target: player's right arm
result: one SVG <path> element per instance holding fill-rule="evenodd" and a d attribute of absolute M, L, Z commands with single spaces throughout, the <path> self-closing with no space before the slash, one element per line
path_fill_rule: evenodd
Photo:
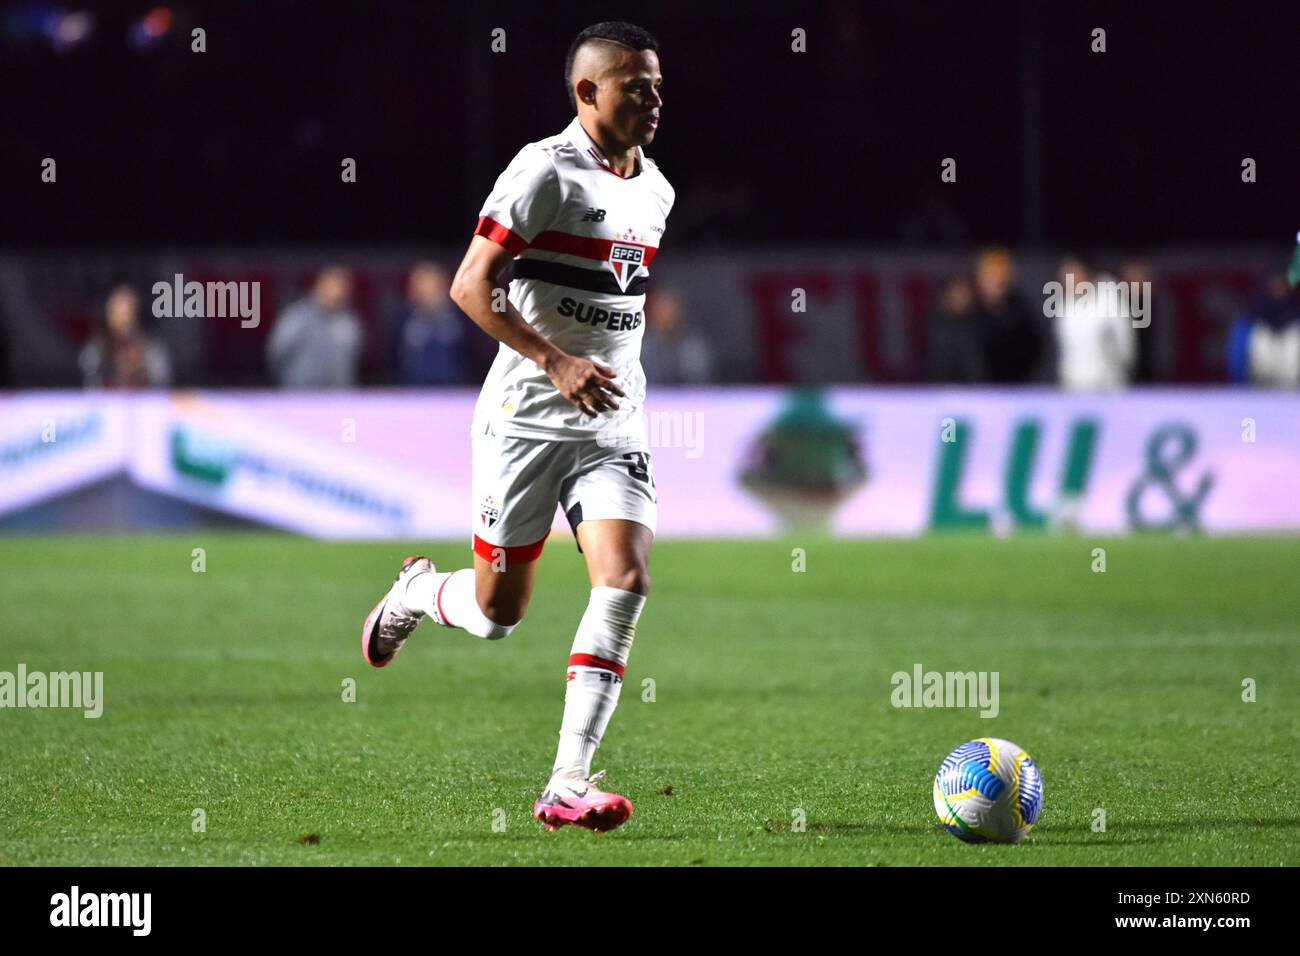
<path fill-rule="evenodd" d="M 480 213 L 479 225 L 453 281 L 451 297 L 463 311 L 491 336 L 532 361 L 545 372 L 562 395 L 589 416 L 619 407 L 613 396 L 624 396 L 610 369 L 564 352 L 531 326 L 507 300 L 503 312 L 492 309 L 496 280 L 512 258 L 520 254 L 538 234 L 555 225 L 564 198 L 556 167 L 546 152 L 531 144 L 521 149 L 497 180 Z"/>
<path fill-rule="evenodd" d="M 567 399 L 589 416 L 618 407 L 613 395 L 623 396 L 624 392 L 614 381 L 614 372 L 602 365 L 565 353 L 532 327 L 507 300 L 501 298 L 505 310 L 499 311 L 493 308 L 496 279 L 513 258 L 512 252 L 481 235 L 474 235 L 453 280 L 449 296 L 485 332 L 538 365 Z"/>

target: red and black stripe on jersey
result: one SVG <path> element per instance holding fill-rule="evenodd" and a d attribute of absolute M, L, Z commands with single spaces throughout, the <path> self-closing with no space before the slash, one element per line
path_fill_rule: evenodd
<path fill-rule="evenodd" d="M 548 230 L 538 234 L 531 243 L 491 218 L 485 216 L 480 218 L 474 234 L 483 236 L 497 243 L 517 257 L 526 250 L 562 254 L 601 263 L 602 267 L 593 269 L 545 259 L 521 258 L 515 259 L 512 278 L 535 280 L 573 289 L 616 296 L 639 296 L 645 293 L 648 276 L 637 276 L 629 281 L 626 290 L 620 288 L 614 275 L 602 266 L 608 261 L 614 245 L 639 245 L 645 250 L 642 265 L 648 266 L 657 252 L 657 247 Z"/>

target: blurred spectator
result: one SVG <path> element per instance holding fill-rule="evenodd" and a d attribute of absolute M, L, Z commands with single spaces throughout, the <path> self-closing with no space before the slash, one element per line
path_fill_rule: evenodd
<path fill-rule="evenodd" d="M 1071 287 L 1067 277 L 1071 275 L 1075 296 L 1064 296 L 1060 313 L 1055 318 L 1059 380 L 1064 389 L 1078 391 L 1102 391 L 1121 390 L 1127 386 L 1131 378 L 1135 355 L 1135 337 L 1131 318 L 1113 297 L 1099 294 L 1081 297 L 1077 291 L 1082 282 L 1116 282 L 1112 277 L 1100 273 L 1094 274 L 1086 263 L 1077 257 L 1068 257 L 1061 262 L 1059 280 L 1067 290 Z"/>
<path fill-rule="evenodd" d="M 342 388 L 356 385 L 363 344 L 363 328 L 358 316 L 349 308 L 351 292 L 351 274 L 344 268 L 335 266 L 325 269 L 318 277 L 310 295 L 291 304 L 279 316 L 267 341 L 267 357 L 275 382 L 289 388 Z"/>
<path fill-rule="evenodd" d="M 397 324 L 396 366 L 400 383 L 408 385 L 447 385 L 466 384 L 475 380 L 470 335 L 470 321 L 449 299 L 449 276 L 444 269 L 434 263 L 418 263 L 409 275 L 407 291 L 408 303 Z"/>
<path fill-rule="evenodd" d="M 648 384 L 703 384 L 712 381 L 713 355 L 711 347 L 703 337 L 684 327 L 681 299 L 673 292 L 657 292 L 648 299 L 646 307 L 646 329 L 642 343 L 641 360 Z"/>
<path fill-rule="evenodd" d="M 1285 272 L 1278 270 L 1265 277 L 1251 303 L 1236 319 L 1229 333 L 1229 376 L 1231 380 L 1270 386 L 1300 387 L 1300 289 L 1292 288 Z"/>
<path fill-rule="evenodd" d="M 972 308 L 972 322 L 978 336 L 985 380 L 994 384 L 1015 384 L 1033 381 L 1038 370 L 1043 349 L 1043 332 L 1039 314 L 1029 309 L 1015 288 L 1015 268 L 1013 259 L 1005 249 L 991 248 L 982 252 L 977 259 L 974 274 L 974 302 Z"/>
<path fill-rule="evenodd" d="M 1135 288 L 1132 283 L 1149 283 L 1150 294 L 1143 293 L 1147 309 L 1147 319 L 1150 324 L 1145 329 L 1134 329 L 1134 339 L 1135 355 L 1133 364 L 1132 381 L 1138 383 L 1147 383 L 1155 381 L 1155 357 L 1153 344 L 1158 333 L 1154 324 L 1155 282 L 1154 271 L 1147 260 L 1140 258 L 1131 258 L 1122 262 L 1119 269 L 1119 280 L 1130 284 L 1129 289 Z"/>
<path fill-rule="evenodd" d="M 170 384 L 172 370 L 167 350 L 161 342 L 146 332 L 140 324 L 140 298 L 129 285 L 119 284 L 112 289 L 105 300 L 103 328 L 82 348 L 78 361 L 86 387 L 120 389 L 164 387 Z"/>
<path fill-rule="evenodd" d="M 974 291 L 969 279 L 963 276 L 952 280 L 944 287 L 936 303 L 932 306 L 927 320 L 929 348 L 927 358 L 926 379 L 936 383 L 963 384 L 981 384 L 986 378 L 982 344 L 975 326 L 973 313 Z"/>

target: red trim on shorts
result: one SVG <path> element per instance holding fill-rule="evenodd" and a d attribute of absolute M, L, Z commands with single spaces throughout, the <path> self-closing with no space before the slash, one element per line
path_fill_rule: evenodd
<path fill-rule="evenodd" d="M 507 565 L 515 563 L 526 563 L 536 560 L 542 552 L 546 537 L 531 544 L 519 546 L 504 546 L 489 543 L 475 534 L 473 540 L 473 549 L 475 554 L 488 561 L 496 560 L 498 550 L 504 550 Z"/>
<path fill-rule="evenodd" d="M 624 666 L 616 662 L 586 654 L 571 654 L 568 662 L 569 666 L 582 666 L 598 668 L 611 671 L 621 677 L 624 673 Z"/>
<path fill-rule="evenodd" d="M 482 236 L 502 246 L 513 255 L 519 255 L 530 244 L 516 233 L 487 216 L 481 216 L 472 235 Z"/>

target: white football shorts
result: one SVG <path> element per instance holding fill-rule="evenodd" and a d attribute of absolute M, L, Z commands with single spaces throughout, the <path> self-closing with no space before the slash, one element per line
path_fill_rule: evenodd
<path fill-rule="evenodd" d="M 500 436 L 483 426 L 473 437 L 472 480 L 474 511 L 472 518 L 474 552 L 491 561 L 504 550 L 507 563 L 535 560 L 540 554 L 559 503 L 576 537 L 577 527 L 583 520 L 622 519 L 636 522 L 656 531 L 657 499 L 649 452 L 645 447 L 596 439 L 554 440 Z"/>

